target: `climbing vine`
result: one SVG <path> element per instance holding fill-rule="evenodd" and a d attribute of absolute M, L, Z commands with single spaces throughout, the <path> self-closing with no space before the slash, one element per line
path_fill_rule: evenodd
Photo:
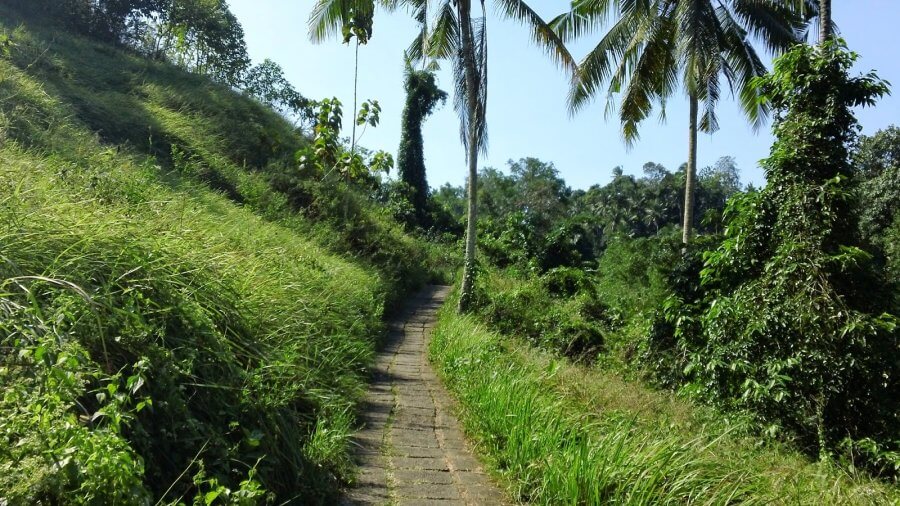
<path fill-rule="evenodd" d="M 402 181 L 408 185 L 409 200 L 414 210 L 414 214 L 417 224 L 424 225 L 428 193 L 428 188 L 424 158 L 422 128 L 423 121 L 434 111 L 436 106 L 446 101 L 447 93 L 438 88 L 435 76 L 430 70 L 414 70 L 407 60 L 405 79 L 406 103 L 403 111 L 401 141 L 398 154 L 398 170 Z"/>
<path fill-rule="evenodd" d="M 673 299 L 668 302 L 668 320 L 673 326 L 685 377 L 690 389 L 708 399 L 754 414 L 770 433 L 797 436 L 806 448 L 824 458 L 840 447 L 853 447 L 853 457 L 870 456 L 866 464 L 888 473 L 896 472 L 895 464 L 881 458 L 892 454 L 891 440 L 900 425 L 897 393 L 899 385 L 896 308 L 890 308 L 890 297 L 881 297 L 885 284 L 859 236 L 850 160 L 860 130 L 851 108 L 870 105 L 889 90 L 874 73 L 850 78 L 849 71 L 857 57 L 839 41 L 828 41 L 820 49 L 801 45 L 777 60 L 772 73 L 754 83 L 776 112 L 774 132 L 777 139 L 763 164 L 769 184 L 762 190 L 731 200 L 725 214 L 725 239 L 717 249 L 706 252 L 700 277 L 704 290 L 696 301 Z"/>

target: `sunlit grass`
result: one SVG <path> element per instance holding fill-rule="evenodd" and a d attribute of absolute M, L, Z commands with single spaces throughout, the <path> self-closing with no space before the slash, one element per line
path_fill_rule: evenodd
<path fill-rule="evenodd" d="M 187 501 L 222 484 L 235 491 L 250 475 L 278 500 L 328 501 L 350 470 L 348 439 L 355 425 L 354 413 L 386 309 L 428 276 L 428 259 L 440 254 L 405 234 L 364 197 L 355 195 L 355 228 L 343 227 L 330 215 L 311 218 L 289 207 L 286 196 L 271 189 L 269 168 L 289 162 L 303 139 L 279 116 L 228 88 L 125 52 L 15 19 L 8 6 L 0 6 L 0 31 L 11 36 L 11 54 L 0 57 L 0 412 L 0 504 L 87 502 L 102 504 Z"/>
<path fill-rule="evenodd" d="M 666 395 L 590 368 L 577 366 L 488 331 L 473 318 L 443 310 L 429 350 L 448 384 L 461 400 L 463 420 L 494 468 L 504 476 L 519 500 L 540 504 L 895 504 L 900 498 L 898 490 L 863 477 L 854 477 L 830 465 L 814 463 L 777 445 L 761 447 L 744 437 L 741 426 L 729 426 L 707 413 Z"/>
<path fill-rule="evenodd" d="M 79 197 L 60 187 L 51 161 L 8 146 L 0 152 L 0 187 L 10 190 L 0 202 L 0 281 L 32 276 L 64 281 L 85 291 L 91 297 L 91 307 L 70 296 L 71 291 L 36 281 L 4 284 L 5 300 L 27 304 L 27 297 L 36 297 L 36 317 L 63 340 L 75 339 L 85 347 L 103 372 L 111 374 L 143 357 L 151 357 L 151 377 L 146 388 L 156 406 L 138 418 L 132 445 L 146 458 L 148 483 L 165 489 L 204 442 L 207 454 L 240 458 L 242 452 L 227 449 L 253 431 L 263 434 L 257 456 L 267 456 L 259 468 L 271 491 L 333 489 L 326 481 L 316 486 L 314 469 L 338 471 L 346 464 L 343 445 L 352 427 L 346 416 L 362 387 L 361 374 L 371 354 L 383 303 L 378 294 L 385 289 L 377 277 L 322 250 L 315 242 L 228 203 L 224 198 L 197 189 L 193 194 L 173 192 L 160 185 L 143 188 L 156 199 L 101 203 L 90 189 Z M 2 477 L 10 483 L 29 484 L 29 476 L 44 476 L 26 466 Z M 191 429 L 166 428 L 166 417 L 190 424 Z M 129 179 L 128 161 L 124 163 L 114 177 Z M 229 469 L 227 459 L 212 468 Z M 159 447 L 153 438 L 172 439 Z M 4 328 L 14 336 L 14 320 Z M 246 470 L 253 460 L 236 466 Z M 14 344 L 3 338 L 4 348 Z"/>

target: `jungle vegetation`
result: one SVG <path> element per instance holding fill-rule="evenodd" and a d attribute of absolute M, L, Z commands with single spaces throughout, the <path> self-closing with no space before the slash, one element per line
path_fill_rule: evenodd
<path fill-rule="evenodd" d="M 683 91 L 689 107 L 686 163 L 670 168 L 650 160 L 641 167 L 612 167 L 608 183 L 571 189 L 552 162 L 513 152 L 506 168 L 478 166 L 487 145 L 487 4 L 462 0 L 319 0 L 311 9 L 308 35 L 319 43 L 375 44 L 375 10 L 407 14 L 418 35 L 398 60 L 405 68 L 403 111 L 384 111 L 377 100 L 357 100 L 358 71 L 350 110 L 338 98 L 303 96 L 273 59 L 251 63 L 242 27 L 225 0 L 10 0 L 0 5 L 0 451 L 0 504 L 331 504 L 354 475 L 351 443 L 371 361 L 388 318 L 424 283 L 453 283 L 458 301 L 443 309 L 428 353 L 459 404 L 467 432 L 516 501 L 546 504 L 771 503 L 896 504 L 900 499 L 900 131 L 894 126 L 862 136 L 854 110 L 874 106 L 891 88 L 877 74 L 852 71 L 858 57 L 836 33 L 829 0 L 575 0 L 568 11 L 546 21 L 522 0 L 490 2 L 504 17 L 523 25 L 572 82 L 568 105 L 575 112 L 599 95 L 609 95 L 626 143 L 637 139 L 643 121 Z M 746 185 L 732 156 L 697 168 L 696 133 L 716 131 L 716 108 L 723 92 L 733 92 L 751 122 L 774 133 L 762 188 Z M 422 124 L 449 98 L 460 121 L 460 148 L 466 153 L 466 185 L 429 187 Z M 385 113 L 403 117 L 400 146 L 359 145 L 356 127 L 378 128 Z M 593 49 L 579 62 L 566 45 L 591 36 Z M 435 70 L 449 63 L 453 82 L 440 83 Z"/>

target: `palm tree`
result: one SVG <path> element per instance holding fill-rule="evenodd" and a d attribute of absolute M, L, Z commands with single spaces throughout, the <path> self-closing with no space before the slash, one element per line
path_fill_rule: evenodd
<path fill-rule="evenodd" d="M 485 113 L 487 108 L 487 40 L 485 2 L 481 1 L 481 16 L 473 19 L 472 15 L 474 6 L 472 0 L 438 0 L 434 25 L 427 30 L 424 40 L 425 53 L 434 58 L 451 60 L 456 84 L 455 107 L 460 119 L 460 137 L 465 147 L 469 173 L 468 182 L 465 262 L 458 310 L 464 313 L 472 304 L 475 286 L 475 259 L 478 192 L 478 155 L 487 149 L 487 126 Z M 546 48 L 552 57 L 565 67 L 574 68 L 575 63 L 562 41 L 535 11 L 521 0 L 494 0 L 500 12 L 531 27 L 534 40 Z"/>
<path fill-rule="evenodd" d="M 681 85 L 689 98 L 689 136 L 683 219 L 683 243 L 690 242 L 694 217 L 694 194 L 696 182 L 697 131 L 714 132 L 717 128 L 715 108 L 721 93 L 721 79 L 724 75 L 731 92 L 737 91 L 743 109 L 755 126 L 759 126 L 767 114 L 751 84 L 753 78 L 764 74 L 766 70 L 751 42 L 751 36 L 762 40 L 771 51 L 784 50 L 799 41 L 800 31 L 805 25 L 797 9 L 781 0 L 575 0 L 571 11 L 554 19 L 552 25 L 563 40 L 569 41 L 604 27 L 611 16 L 617 18 L 607 32 L 577 67 L 569 99 L 570 109 L 575 112 L 582 108 L 606 85 L 610 98 L 621 93 L 620 117 L 626 142 L 630 145 L 638 138 L 638 126 L 650 113 L 655 103 L 659 103 L 664 119 L 666 102 Z M 606 109 L 611 110 L 611 100 Z"/>
<path fill-rule="evenodd" d="M 460 136 L 465 149 L 468 168 L 467 199 L 467 218 L 463 280 L 458 308 L 462 312 L 467 311 L 473 301 L 476 266 L 477 174 L 478 155 L 487 149 L 486 109 L 487 101 L 487 50 L 485 0 L 474 2 L 470 0 L 378 0 L 385 8 L 392 9 L 402 5 L 411 9 L 416 21 L 420 23 L 421 30 L 409 49 L 410 56 L 415 59 L 449 60 L 452 65 L 455 84 L 454 107 L 460 118 Z M 546 49 L 551 56 L 564 67 L 574 70 L 576 64 L 559 37 L 541 17 L 522 0 L 494 0 L 497 8 L 504 15 L 531 27 L 534 40 Z M 355 11 L 368 13 L 375 0 L 319 0 L 310 21 L 311 33 L 326 35 L 342 29 Z"/>
<path fill-rule="evenodd" d="M 832 36 L 834 30 L 831 13 L 831 0 L 819 0 L 818 14 L 819 20 L 819 43 L 824 44 L 828 38 Z"/>
<path fill-rule="evenodd" d="M 427 26 L 427 14 L 423 14 L 426 24 L 423 28 L 424 35 L 418 38 L 411 49 L 415 53 L 417 44 L 421 44 L 422 55 L 438 59 L 451 59 L 455 83 L 454 107 L 459 115 L 461 140 L 466 152 L 468 167 L 467 198 L 467 219 L 463 277 L 458 310 L 465 313 L 470 307 L 473 299 L 476 268 L 477 176 L 478 154 L 486 150 L 487 144 L 486 119 L 487 91 L 487 61 L 486 28 L 484 11 L 478 21 L 473 21 L 471 0 L 442 0 L 436 6 L 436 13 L 433 26 Z"/>
<path fill-rule="evenodd" d="M 801 13 L 807 21 L 814 19 L 818 19 L 818 44 L 822 45 L 835 33 L 836 29 L 832 16 L 832 0 L 785 0 L 794 11 Z"/>
<path fill-rule="evenodd" d="M 418 1 L 415 16 L 422 24 L 422 30 L 409 49 L 412 56 L 429 57 L 436 60 L 451 60 L 455 84 L 454 106 L 460 118 L 460 137 L 465 148 L 468 167 L 467 196 L 467 219 L 463 278 L 458 309 L 462 313 L 469 309 L 473 300 L 476 268 L 477 178 L 478 154 L 486 151 L 487 145 L 486 111 L 487 101 L 487 50 L 485 0 L 478 3 L 468 0 L 438 0 L 434 2 Z M 562 66 L 574 69 L 575 63 L 562 41 L 542 18 L 522 0 L 494 0 L 501 14 L 530 26 L 534 41 L 548 50 L 549 54 Z M 480 6 L 480 13 L 473 12 Z"/>

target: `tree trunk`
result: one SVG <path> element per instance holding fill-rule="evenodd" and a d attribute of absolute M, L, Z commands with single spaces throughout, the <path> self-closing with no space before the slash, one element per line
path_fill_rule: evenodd
<path fill-rule="evenodd" d="M 359 38 L 355 37 L 356 42 L 355 51 L 354 85 L 353 94 L 353 108 L 351 112 L 352 129 L 351 138 L 351 155 L 355 154 L 357 117 L 357 97 L 358 75 L 358 60 Z"/>
<path fill-rule="evenodd" d="M 477 232 L 476 228 L 477 218 L 477 148 L 470 143 L 469 149 L 468 172 L 467 219 L 464 268 L 461 291 L 458 309 L 460 313 L 467 312 L 471 307 L 474 297 L 474 289 L 476 273 L 476 258 Z"/>
<path fill-rule="evenodd" d="M 831 11 L 831 0 L 819 0 L 819 43 L 820 45 L 824 44 L 826 40 L 832 36 L 833 30 Z"/>
<path fill-rule="evenodd" d="M 698 97 L 691 95 L 690 101 L 689 152 L 685 180 L 684 214 L 683 223 L 683 242 L 685 245 L 689 243 L 691 238 L 694 218 L 694 202 L 696 171 L 697 134 L 698 112 Z"/>
<path fill-rule="evenodd" d="M 476 273 L 477 219 L 477 167 L 478 159 L 477 126 L 476 118 L 478 94 L 476 89 L 478 80 L 475 59 L 473 33 L 468 2 L 459 1 L 459 18 L 462 31 L 462 47 L 466 85 L 466 95 L 468 114 L 467 151 L 468 173 L 467 220 L 464 265 L 464 269 L 458 311 L 462 313 L 470 310 L 474 297 L 474 290 Z"/>

